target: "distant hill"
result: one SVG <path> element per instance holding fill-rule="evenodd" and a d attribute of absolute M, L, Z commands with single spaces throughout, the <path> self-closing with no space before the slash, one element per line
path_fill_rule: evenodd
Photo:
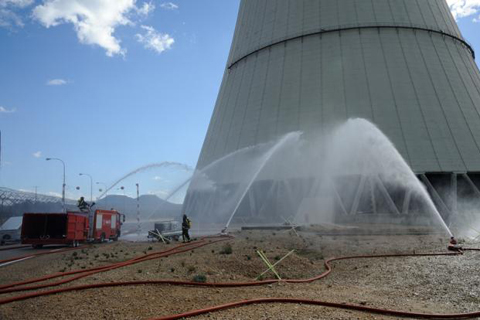
<path fill-rule="evenodd" d="M 140 215 L 141 219 L 149 219 L 153 214 L 153 218 L 179 218 L 181 214 L 182 204 L 175 204 L 161 199 L 154 195 L 143 195 L 139 197 L 140 211 Z M 113 208 L 121 213 L 126 215 L 127 220 L 131 220 L 136 219 L 137 213 L 137 199 L 121 195 L 109 195 L 96 202 L 96 209 L 109 209 Z"/>
<path fill-rule="evenodd" d="M 61 198 L 42 195 L 36 195 L 32 193 L 24 192 L 11 189 L 0 188 L 0 194 L 2 202 L 2 206 L 0 206 L 0 225 L 10 217 L 16 216 L 20 216 L 27 212 L 36 213 L 62 212 L 62 207 Z M 180 219 L 181 213 L 182 205 L 172 203 L 165 201 L 154 195 L 142 195 L 140 198 L 140 213 L 141 219 L 147 219 L 151 217 L 153 219 Z M 113 208 L 126 215 L 128 220 L 135 220 L 137 212 L 137 200 L 123 195 L 110 195 L 98 201 L 94 209 L 109 209 Z M 67 199 L 66 203 L 68 211 L 78 211 L 76 204 L 76 200 Z"/>

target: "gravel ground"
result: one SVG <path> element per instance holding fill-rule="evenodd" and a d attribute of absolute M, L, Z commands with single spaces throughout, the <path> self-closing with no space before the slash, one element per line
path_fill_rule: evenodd
<path fill-rule="evenodd" d="M 36 298 L 0 306 L 0 319 L 148 319 L 245 299 L 272 297 L 302 298 L 354 304 L 406 311 L 438 313 L 470 312 L 480 310 L 480 278 L 479 269 L 480 253 L 468 252 L 464 256 L 446 257 L 428 257 L 361 259 L 333 262 L 334 270 L 328 277 L 310 284 L 277 284 L 258 287 L 232 288 L 202 288 L 161 285 L 148 285 L 84 290 Z M 101 282 L 162 279 L 191 280 L 198 275 L 205 275 L 208 282 L 251 281 L 266 268 L 256 253 L 256 249 L 262 249 L 273 263 L 294 248 L 296 252 L 285 259 L 276 269 L 283 278 L 305 278 L 317 275 L 324 271 L 324 259 L 336 256 L 360 254 L 445 252 L 447 239 L 435 235 L 345 236 L 321 236 L 314 230 L 300 232 L 300 238 L 288 231 L 244 231 L 235 234 L 235 239 L 214 244 L 170 257 L 145 262 L 119 269 L 93 275 L 64 286 Z M 177 244 L 147 243 L 120 242 L 93 245 L 77 251 L 43 256 L 0 268 L 0 285 L 54 273 L 93 267 L 126 260 L 147 253 L 166 250 Z M 266 304 L 237 308 L 197 317 L 197 319 L 393 319 L 395 318 L 323 307 L 287 304 Z M 232 254 L 221 254 L 226 251 L 227 244 L 231 246 Z M 267 274 L 266 279 L 274 278 L 272 274 Z"/>

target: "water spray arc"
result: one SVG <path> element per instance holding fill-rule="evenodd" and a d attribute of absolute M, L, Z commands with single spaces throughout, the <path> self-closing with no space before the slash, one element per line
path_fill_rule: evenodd
<path fill-rule="evenodd" d="M 183 210 L 206 225 L 222 227 L 224 232 L 239 214 L 237 222 L 281 225 L 285 216 L 294 217 L 296 224 L 326 223 L 352 224 L 358 222 L 378 224 L 382 223 L 438 227 L 451 236 L 450 231 L 423 186 L 393 144 L 375 125 L 364 119 L 351 119 L 331 130 L 330 134 L 305 138 L 299 133 L 292 133 L 272 142 L 238 150 L 212 163 L 194 174 L 193 178 L 180 186 L 177 190 L 190 183 Z M 358 181 L 358 186 L 352 189 Z"/>
<path fill-rule="evenodd" d="M 416 175 L 422 175 L 422 182 L 428 185 L 428 192 L 433 198 L 427 206 L 435 205 L 441 216 L 454 226 L 462 212 L 466 212 L 480 205 L 480 120 L 480 73 L 475 60 L 475 52 L 463 37 L 445 0 L 346 1 L 330 0 L 266 1 L 242 0 L 231 48 L 214 110 L 197 166 L 197 172 L 237 150 L 275 140 L 289 132 L 300 131 L 311 137 L 319 132 L 328 133 L 350 118 L 366 119 L 374 124 L 389 138 Z M 397 215 L 408 212 L 410 197 L 402 195 L 406 201 L 395 209 L 392 203 L 398 202 L 397 194 L 388 195 L 389 182 L 373 176 L 365 180 L 365 191 L 375 185 L 380 203 L 373 204 L 381 208 L 387 201 L 391 210 L 398 211 Z M 468 189 L 468 196 L 462 204 L 462 189 Z M 415 203 L 423 195 L 413 195 L 411 200 Z M 343 206 L 352 209 L 351 203 L 347 201 Z M 200 201 L 197 196 L 192 201 Z"/>
<path fill-rule="evenodd" d="M 142 166 L 128 173 L 117 180 L 109 187 L 102 193 L 100 195 L 98 198 L 100 199 L 105 196 L 108 192 L 121 182 L 126 179 L 138 173 L 152 169 L 156 168 L 171 167 L 176 167 L 183 170 L 188 171 L 193 171 L 193 169 L 187 165 L 181 163 L 173 162 L 162 162 L 158 163 L 155 163 Z"/>
<path fill-rule="evenodd" d="M 291 133 L 282 138 L 281 138 L 279 142 L 273 146 L 269 152 L 265 155 L 265 159 L 261 165 L 252 176 L 248 184 L 245 188 L 239 200 L 233 210 L 222 232 L 225 232 L 228 228 L 237 210 L 253 183 L 270 159 L 275 155 L 278 150 L 289 143 L 298 141 L 301 135 L 300 133 Z"/>

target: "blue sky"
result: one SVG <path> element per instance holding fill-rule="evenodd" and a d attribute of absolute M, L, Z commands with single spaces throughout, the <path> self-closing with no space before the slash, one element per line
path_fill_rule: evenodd
<path fill-rule="evenodd" d="M 145 164 L 166 161 L 175 161 L 195 166 L 211 116 L 221 81 L 235 25 L 239 0 L 176 0 L 171 2 L 156 0 L 93 0 L 85 7 L 80 6 L 86 0 L 0 0 L 0 129 L 2 133 L 2 162 L 0 174 L 0 186 L 32 191 L 36 185 L 41 194 L 59 194 L 61 190 L 61 163 L 46 162 L 44 157 L 58 157 L 65 161 L 67 168 L 67 196 L 75 198 L 82 194 L 89 194 L 89 179 L 78 175 L 81 171 L 92 175 L 95 181 L 110 183 L 132 170 Z M 479 17 L 480 0 L 449 0 L 465 37 L 480 53 L 480 23 L 475 22 Z M 152 172 L 141 176 L 144 192 L 153 190 L 154 178 L 166 172 Z M 133 195 L 135 180 L 125 181 L 127 194 Z"/>
<path fill-rule="evenodd" d="M 23 19 L 24 27 L 12 26 L 0 28 L 0 106 L 13 113 L 0 113 L 0 127 L 3 138 L 0 186 L 30 190 L 36 185 L 42 193 L 61 192 L 61 163 L 46 162 L 44 157 L 59 157 L 65 161 L 67 168 L 67 183 L 70 195 L 78 185 L 89 193 L 89 178 L 77 176 L 79 172 L 90 173 L 95 180 L 110 183 L 129 171 L 145 164 L 169 160 L 195 165 L 200 151 L 221 81 L 234 29 L 239 1 L 211 0 L 191 1 L 175 1 L 176 9 L 161 8 L 163 1 L 152 1 L 156 8 L 146 17 L 133 16 L 136 26 L 118 26 L 113 33 L 127 53 L 108 56 L 106 47 L 79 43 L 73 24 L 67 23 L 47 28 L 30 17 L 35 4 L 14 12 Z M 136 34 L 144 34 L 146 30 L 141 25 L 152 27 L 159 33 L 168 34 L 175 41 L 171 48 L 160 53 L 148 48 L 138 41 Z M 66 81 L 64 85 L 46 85 L 53 79 Z M 141 8 L 144 2 L 137 1 L 137 7 Z"/>

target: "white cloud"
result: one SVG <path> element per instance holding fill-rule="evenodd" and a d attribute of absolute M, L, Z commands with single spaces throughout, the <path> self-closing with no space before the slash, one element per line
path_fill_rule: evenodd
<path fill-rule="evenodd" d="M 44 0 L 44 3 L 35 7 L 33 11 L 33 17 L 38 20 L 41 24 L 48 28 L 57 26 L 61 24 L 69 23 L 73 24 L 75 30 L 78 38 L 81 43 L 91 45 L 97 45 L 105 49 L 107 56 L 112 56 L 118 54 L 125 54 L 126 50 L 120 46 L 120 40 L 114 36 L 115 29 L 120 26 L 131 25 L 135 25 L 129 19 L 129 14 L 138 10 L 143 10 L 137 8 L 135 4 L 137 0 Z M 148 8 L 143 11 L 149 11 Z"/>
<path fill-rule="evenodd" d="M 155 10 L 155 5 L 151 2 L 145 2 L 142 7 L 137 8 L 136 10 L 139 15 L 147 16 L 152 12 Z"/>
<path fill-rule="evenodd" d="M 55 197 L 62 198 L 62 194 L 61 194 L 57 192 L 49 191 L 47 194 L 47 195 Z"/>
<path fill-rule="evenodd" d="M 137 41 L 143 44 L 145 48 L 153 50 L 160 54 L 161 53 L 166 50 L 171 49 L 174 42 L 174 40 L 170 35 L 157 32 L 153 27 L 149 26 L 142 25 L 141 28 L 145 30 L 145 34 L 136 34 Z"/>
<path fill-rule="evenodd" d="M 480 0 L 447 0 L 448 3 L 453 14 L 456 19 L 470 16 L 478 14 L 480 10 Z M 478 20 L 478 18 L 474 18 L 474 21 Z"/>
<path fill-rule="evenodd" d="M 35 0 L 0 0 L 0 7 L 15 6 L 21 8 L 27 7 L 27 6 L 31 5 L 34 1 Z"/>
<path fill-rule="evenodd" d="M 176 10 L 180 7 L 179 6 L 171 2 L 165 2 L 161 4 L 160 7 L 167 10 Z"/>
<path fill-rule="evenodd" d="M 3 113 L 13 113 L 17 110 L 15 108 L 9 109 L 6 108 L 2 106 L 0 106 L 0 114 Z"/>
<path fill-rule="evenodd" d="M 40 151 L 36 151 L 38 152 L 34 152 L 32 155 L 34 156 L 32 157 L 39 158 L 42 156 L 42 152 Z"/>
<path fill-rule="evenodd" d="M 65 85 L 69 82 L 63 79 L 51 79 L 53 80 L 48 80 L 46 84 L 46 85 L 53 86 L 58 86 Z"/>
<path fill-rule="evenodd" d="M 155 176 L 154 175 L 153 180 L 158 181 L 165 182 L 169 182 L 171 181 L 160 176 Z"/>
<path fill-rule="evenodd" d="M 0 27 L 8 27 L 6 28 L 15 27 L 23 27 L 24 25 L 23 20 L 17 12 L 18 10 L 23 9 L 33 4 L 34 0 L 0 0 Z"/>
<path fill-rule="evenodd" d="M 150 195 L 155 195 L 160 197 L 164 196 L 168 196 L 170 193 L 169 191 L 163 190 L 150 190 L 146 193 Z"/>

